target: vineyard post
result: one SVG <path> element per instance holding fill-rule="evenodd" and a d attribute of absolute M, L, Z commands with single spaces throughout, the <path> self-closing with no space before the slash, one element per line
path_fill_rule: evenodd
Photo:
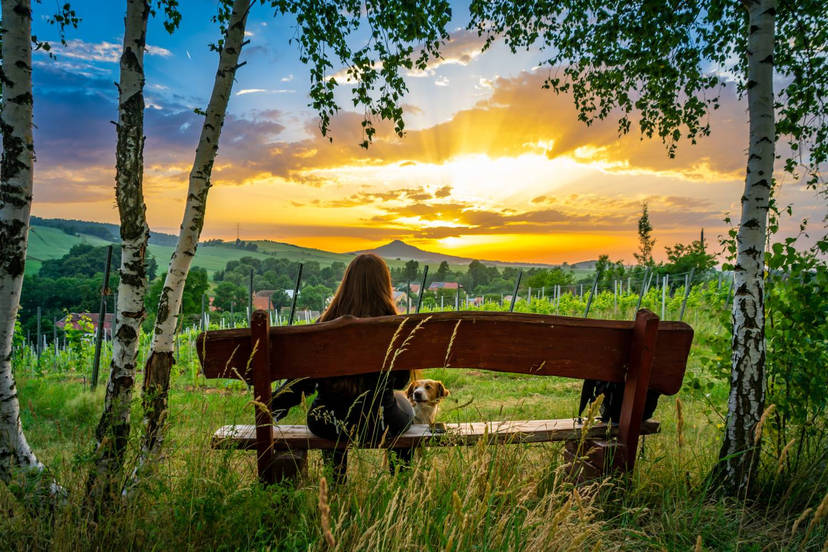
<path fill-rule="evenodd" d="M 458 281 L 457 288 L 455 302 L 455 307 L 456 311 L 460 312 L 460 285 Z"/>
<path fill-rule="evenodd" d="M 419 292 L 418 297 L 415 313 L 419 313 L 421 308 L 427 277 L 428 271 L 428 267 L 426 264 L 424 267 L 424 272 L 422 281 Z"/>
<path fill-rule="evenodd" d="M 289 317 L 287 324 L 289 326 L 293 324 L 298 295 L 302 277 L 303 267 L 303 263 L 299 263 L 299 266 L 293 294 L 292 299 L 291 307 Z"/>
<path fill-rule="evenodd" d="M 408 280 L 406 286 L 406 314 L 409 314 L 410 312 L 411 301 L 410 297 L 411 291 L 410 284 L 410 280 Z"/>
<path fill-rule="evenodd" d="M 665 311 L 666 295 L 666 291 L 668 280 L 668 276 L 665 276 L 662 280 L 662 287 L 661 316 L 661 320 L 665 320 Z"/>
<path fill-rule="evenodd" d="M 638 300 L 635 312 L 636 314 L 640 310 L 643 298 L 645 291 L 646 283 L 649 270 L 648 268 L 645 268 L 645 272 L 642 278 L 641 286 Z"/>
<path fill-rule="evenodd" d="M 100 305 L 98 327 L 96 337 L 94 358 L 93 361 L 91 381 L 91 390 L 94 390 L 97 384 L 100 361 L 101 349 L 104 327 L 106 311 L 106 297 L 109 292 L 108 283 L 109 285 L 110 268 L 113 249 L 111 244 L 107 249 L 107 258 L 104 270 L 104 276 L 101 291 L 101 300 Z"/>
<path fill-rule="evenodd" d="M 53 317 L 53 341 L 54 359 L 53 366 L 54 370 L 57 370 L 58 356 L 58 340 L 57 327 L 56 325 L 57 319 Z"/>
<path fill-rule="evenodd" d="M 584 314 L 584 318 L 587 318 L 591 305 L 594 296 L 597 290 L 598 282 L 598 275 L 596 271 L 596 275 L 588 297 L 586 306 Z"/>
<path fill-rule="evenodd" d="M 202 332 L 206 331 L 207 327 L 206 323 L 205 302 L 205 298 L 206 294 L 204 292 L 201 298 L 201 313 L 200 328 Z"/>
<path fill-rule="evenodd" d="M 35 351 L 38 359 L 38 364 L 41 351 L 41 308 L 39 305 L 37 308 L 37 313 L 36 338 L 37 338 Z"/>
<path fill-rule="evenodd" d="M 684 295 L 680 311 L 679 320 L 682 322 L 685 311 L 686 305 L 689 295 L 692 284 L 695 267 L 692 267 L 689 274 L 685 276 L 685 286 Z"/>
<path fill-rule="evenodd" d="M 617 311 L 618 306 L 617 302 L 618 298 L 618 284 L 619 284 L 618 280 L 614 280 L 613 282 L 614 286 L 614 312 Z"/>
<path fill-rule="evenodd" d="M 518 274 L 515 284 L 514 292 L 513 292 L 509 311 L 513 313 L 520 283 L 522 276 L 522 269 Z"/>
<path fill-rule="evenodd" d="M 647 279 L 646 285 L 644 291 L 645 295 L 649 290 L 655 270 L 651 270 Z"/>
<path fill-rule="evenodd" d="M 250 325 L 252 319 L 253 307 L 253 289 L 254 283 L 253 285 L 254 275 L 254 270 L 251 266 L 249 278 L 249 285 L 248 308 L 248 325 Z"/>

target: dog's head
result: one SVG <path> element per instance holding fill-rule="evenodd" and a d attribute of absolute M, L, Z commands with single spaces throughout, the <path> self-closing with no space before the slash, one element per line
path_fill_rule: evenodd
<path fill-rule="evenodd" d="M 450 394 L 449 390 L 440 381 L 429 379 L 420 379 L 410 383 L 406 391 L 406 395 L 412 403 L 430 403 L 435 404 Z"/>

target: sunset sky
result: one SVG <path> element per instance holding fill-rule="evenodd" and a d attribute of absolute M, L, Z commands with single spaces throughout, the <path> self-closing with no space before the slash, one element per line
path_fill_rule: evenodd
<path fill-rule="evenodd" d="M 571 98 L 540 89 L 551 68 L 537 66 L 544 56 L 538 50 L 512 54 L 500 43 L 481 53 L 483 39 L 464 29 L 469 18 L 464 4 L 457 2 L 443 59 L 406 79 L 411 91 L 405 101 L 407 136 L 400 140 L 383 125 L 371 149 L 361 150 L 361 114 L 343 110 L 332 124 L 333 144 L 319 134 L 316 116 L 308 106 L 308 70 L 298 60 L 294 22 L 256 4 L 247 25 L 249 36 L 220 143 L 203 238 L 235 238 L 238 223 L 242 239 L 270 239 L 337 251 L 363 250 L 398 238 L 425 249 L 478 258 L 558 263 L 593 259 L 603 253 L 630 263 L 637 245 L 636 224 L 644 199 L 649 203 L 658 259 L 664 258 L 664 246 L 696 239 L 702 226 L 711 243 L 723 232 L 726 212 L 738 218 L 747 148 L 746 106 L 736 98 L 733 86 L 725 88 L 721 109 L 711 116 L 712 135 L 695 145 L 681 144 L 676 159 L 669 159 L 660 141 L 642 141 L 636 131 L 619 139 L 614 120 L 588 127 L 577 121 Z M 118 223 L 114 194 L 114 159 L 118 66 L 123 30 L 123 2 L 74 1 L 81 25 L 69 33 L 67 47 L 55 46 L 56 60 L 36 52 L 34 64 L 36 173 L 33 215 Z M 177 233 L 184 204 L 188 176 L 202 119 L 192 111 L 207 106 L 218 58 L 207 46 L 219 33 L 210 20 L 216 2 L 184 0 L 182 26 L 172 37 L 164 31 L 159 18 L 150 19 L 147 51 L 145 185 L 149 224 L 154 231 Z M 793 203 L 795 219 L 809 217 L 821 228 L 826 204 L 781 174 L 780 203 Z M 41 40 L 56 34 L 45 22 L 48 3 L 35 6 L 35 32 Z M 347 108 L 351 90 L 345 84 L 338 93 Z"/>

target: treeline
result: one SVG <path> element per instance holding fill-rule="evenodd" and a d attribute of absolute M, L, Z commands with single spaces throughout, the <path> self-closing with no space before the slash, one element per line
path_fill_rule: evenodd
<path fill-rule="evenodd" d="M 232 311 L 234 302 L 236 312 L 247 307 L 251 272 L 253 275 L 253 291 L 274 291 L 270 298 L 275 309 L 290 305 L 291 299 L 286 291 L 294 288 L 299 269 L 299 262 L 273 257 L 262 259 L 244 257 L 238 260 L 229 261 L 224 269 L 215 273 L 214 280 L 217 284 L 214 290 L 213 305 L 221 311 Z M 338 260 L 323 268 L 316 260 L 303 263 L 301 290 L 297 302 L 297 307 L 315 310 L 322 310 L 328 297 L 332 295 L 342 279 L 346 265 Z"/>
<path fill-rule="evenodd" d="M 36 275 L 25 276 L 22 291 L 19 316 L 23 331 L 34 335 L 37 325 L 37 308 L 41 308 L 41 330 L 50 333 L 54 321 L 62 319 L 69 312 L 97 312 L 100 304 L 101 290 L 108 246 L 94 246 L 87 244 L 76 244 L 64 257 L 44 261 Z M 108 288 L 112 290 L 117 289 L 118 279 L 117 263 L 120 258 L 120 246 L 113 244 L 112 265 Z M 147 253 L 147 272 L 149 278 L 156 278 L 158 267 L 156 259 Z M 107 312 L 113 312 L 113 298 L 110 297 Z"/>

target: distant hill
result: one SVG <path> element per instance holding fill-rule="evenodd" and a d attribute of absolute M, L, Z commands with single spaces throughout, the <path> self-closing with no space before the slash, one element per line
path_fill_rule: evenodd
<path fill-rule="evenodd" d="M 238 243 L 232 241 L 211 240 L 200 243 L 192 266 L 206 269 L 210 275 L 226 266 L 227 262 L 247 256 L 262 259 L 273 256 L 299 262 L 316 262 L 325 267 L 334 262 L 348 263 L 357 253 L 368 252 L 377 254 L 384 258 L 391 267 L 398 267 L 412 259 L 425 264 L 436 265 L 446 260 L 454 271 L 467 265 L 474 259 L 423 250 L 398 239 L 375 249 L 346 253 L 337 253 L 269 240 L 255 240 Z M 32 216 L 26 274 L 37 274 L 42 261 L 63 257 L 75 244 L 86 243 L 98 246 L 119 242 L 119 227 L 114 224 L 68 219 L 48 219 Z M 177 235 L 151 232 L 149 251 L 157 260 L 160 272 L 164 271 L 177 241 Z M 548 267 L 555 266 L 546 264 L 497 261 L 478 259 L 485 264 L 497 266 L 534 267 Z M 594 268 L 595 261 L 585 261 L 571 266 L 575 268 Z"/>
<path fill-rule="evenodd" d="M 118 226 L 114 224 L 68 219 L 48 219 L 32 216 L 29 237 L 29 248 L 27 253 L 26 274 L 37 274 L 43 261 L 63 257 L 75 245 L 83 243 L 99 246 L 118 243 L 120 239 Z M 348 263 L 354 255 L 335 253 L 267 240 L 248 242 L 257 245 L 254 251 L 236 247 L 234 242 L 213 241 L 199 244 L 192 266 L 206 269 L 211 277 L 214 272 L 224 269 L 227 262 L 247 257 L 262 259 L 274 256 L 300 262 L 317 261 L 324 267 L 336 261 Z M 151 232 L 148 250 L 158 263 L 160 272 L 164 272 L 177 242 L 177 235 Z"/>
<path fill-rule="evenodd" d="M 352 253 L 353 255 L 363 253 L 373 253 L 387 259 L 414 260 L 424 263 L 440 263 L 445 261 L 451 265 L 467 265 L 475 259 L 427 251 L 411 245 L 399 240 L 395 240 L 382 246 L 373 249 L 357 251 Z M 477 259 L 481 262 L 487 265 L 502 266 L 515 266 L 524 267 L 528 266 L 543 267 L 551 267 L 556 265 L 545 264 L 541 263 L 511 262 L 491 260 Z"/>
<path fill-rule="evenodd" d="M 87 221 L 72 219 L 46 219 L 32 215 L 31 220 L 31 226 L 37 226 L 55 228 L 62 230 L 67 234 L 74 236 L 93 236 L 108 241 L 114 242 L 120 240 L 119 226 L 115 224 Z M 149 243 L 152 245 L 175 246 L 177 240 L 177 236 L 170 234 L 155 232 L 151 230 Z"/>
<path fill-rule="evenodd" d="M 598 260 L 589 260 L 587 261 L 583 261 L 575 263 L 570 265 L 571 268 L 576 269 L 594 270 L 597 264 Z"/>

